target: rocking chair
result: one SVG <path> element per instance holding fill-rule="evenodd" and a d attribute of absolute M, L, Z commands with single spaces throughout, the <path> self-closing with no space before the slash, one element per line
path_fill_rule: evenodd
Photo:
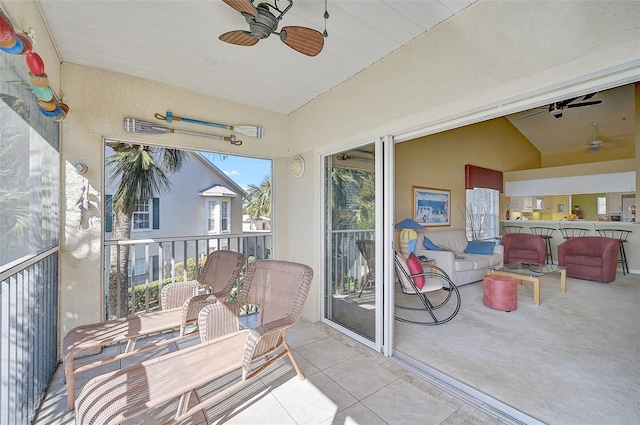
<path fill-rule="evenodd" d="M 375 240 L 357 240 L 356 244 L 367 264 L 368 270 L 369 270 L 365 277 L 359 293 L 358 298 L 360 298 L 365 288 L 366 288 L 370 285 L 375 283 Z"/>
<path fill-rule="evenodd" d="M 420 273 L 411 273 L 409 267 L 404 259 L 397 251 L 395 254 L 395 268 L 402 292 L 407 295 L 416 295 L 420 300 L 424 307 L 412 307 L 395 304 L 396 308 L 408 310 L 426 310 L 430 316 L 430 320 L 416 320 L 395 316 L 395 319 L 402 322 L 429 326 L 446 323 L 455 317 L 459 311 L 461 302 L 460 295 L 458 289 L 444 270 L 434 265 L 427 266 L 427 270 Z M 424 283 L 422 287 L 417 286 L 416 281 L 420 281 L 419 277 L 424 277 Z M 440 296 L 436 302 L 436 297 L 429 298 L 427 294 L 431 293 L 435 296 L 437 292 L 440 292 Z M 455 307 L 449 304 L 450 301 L 455 302 Z M 455 301 L 451 299 L 455 297 Z"/>

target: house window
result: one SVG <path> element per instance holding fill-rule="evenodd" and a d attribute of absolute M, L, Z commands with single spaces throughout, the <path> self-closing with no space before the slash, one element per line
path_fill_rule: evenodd
<path fill-rule="evenodd" d="M 135 230 L 151 230 L 151 206 L 149 200 L 144 200 L 146 201 L 137 202 L 132 218 L 132 228 Z"/>
<path fill-rule="evenodd" d="M 222 201 L 221 204 L 221 227 L 220 225 L 221 232 L 229 232 L 230 230 L 229 222 L 228 213 L 229 202 L 225 201 Z"/>
<path fill-rule="evenodd" d="M 607 214 L 607 209 L 606 196 L 601 196 L 603 197 L 597 197 L 597 214 L 602 215 Z"/>
<path fill-rule="evenodd" d="M 208 204 L 208 223 L 207 228 L 208 232 L 212 233 L 216 233 L 216 210 L 217 202 L 215 201 L 209 201 Z"/>
<path fill-rule="evenodd" d="M 499 209 L 499 192 L 493 189 L 479 188 L 466 190 L 466 231 L 468 240 L 479 240 L 492 239 L 498 237 Z"/>

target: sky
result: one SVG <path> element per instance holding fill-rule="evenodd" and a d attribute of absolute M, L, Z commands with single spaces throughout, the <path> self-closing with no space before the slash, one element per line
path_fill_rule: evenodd
<path fill-rule="evenodd" d="M 244 189 L 246 190 L 249 184 L 259 186 L 265 176 L 271 176 L 271 160 L 260 159 L 247 157 L 227 155 L 223 160 L 219 155 L 213 155 L 210 153 L 202 152 L 200 153 Z"/>

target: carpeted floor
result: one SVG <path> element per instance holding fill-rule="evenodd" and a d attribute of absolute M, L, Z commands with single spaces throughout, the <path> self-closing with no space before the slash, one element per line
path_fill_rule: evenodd
<path fill-rule="evenodd" d="M 640 420 L 640 300 L 640 275 L 623 275 L 619 273 L 614 283 L 606 284 L 567 278 L 567 293 L 560 292 L 560 275 L 546 276 L 541 283 L 541 305 L 533 305 L 533 287 L 529 282 L 518 286 L 518 309 L 510 313 L 489 309 L 482 304 L 482 281 L 460 287 L 462 306 L 460 313 L 450 322 L 441 326 L 427 327 L 396 322 L 396 349 L 401 352 L 473 387 L 545 423 L 563 425 L 637 424 Z M 412 303 L 415 299 L 405 299 L 399 294 L 398 302 L 405 301 Z"/>

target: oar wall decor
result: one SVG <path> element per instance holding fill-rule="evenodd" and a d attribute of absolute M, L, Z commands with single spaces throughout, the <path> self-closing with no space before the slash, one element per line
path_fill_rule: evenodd
<path fill-rule="evenodd" d="M 229 125 L 210 122 L 178 116 L 173 114 L 171 111 L 167 111 L 166 116 L 156 113 L 155 118 L 162 120 L 166 120 L 166 122 L 170 123 L 174 120 L 209 126 L 231 130 L 239 133 L 258 138 L 262 138 L 264 130 L 262 127 L 250 125 Z"/>
<path fill-rule="evenodd" d="M 176 133 L 209 138 L 226 141 L 238 146 L 243 144 L 241 140 L 237 140 L 235 135 L 233 135 L 226 137 L 202 133 L 172 129 L 158 125 L 154 123 L 139 120 L 128 117 L 124 119 L 124 131 L 129 132 L 151 134 Z"/>

